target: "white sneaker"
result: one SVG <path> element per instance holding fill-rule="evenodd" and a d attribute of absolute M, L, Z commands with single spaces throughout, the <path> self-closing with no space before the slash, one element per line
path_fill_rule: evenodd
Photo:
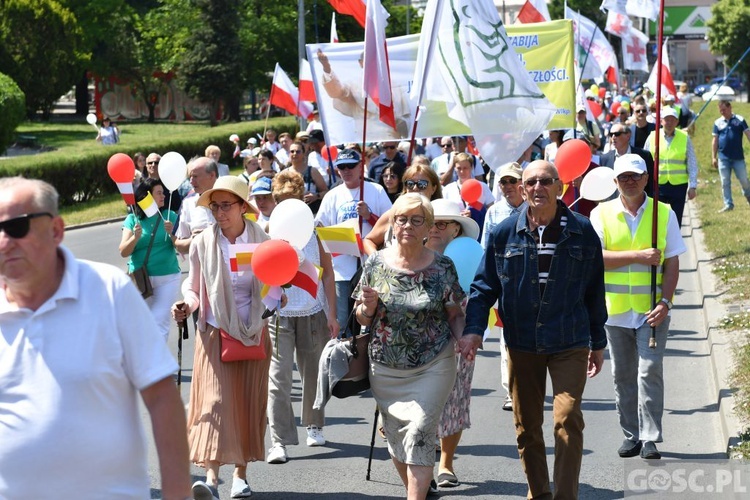
<path fill-rule="evenodd" d="M 326 440 L 322 433 L 322 429 L 321 429 L 316 426 L 308 426 L 307 431 L 308 437 L 306 442 L 307 446 L 313 447 L 314 446 L 322 446 L 326 444 Z"/>
<path fill-rule="evenodd" d="M 266 462 L 270 464 L 283 464 L 287 462 L 288 458 L 285 446 L 281 444 L 275 443 L 269 450 Z"/>
<path fill-rule="evenodd" d="M 200 481 L 196 481 L 192 486 L 192 492 L 194 500 L 218 500 L 218 492 L 216 488 L 209 486 L 206 482 Z"/>
<path fill-rule="evenodd" d="M 231 498 L 246 498 L 251 496 L 252 492 L 246 480 L 240 478 L 234 477 L 231 490 Z"/>

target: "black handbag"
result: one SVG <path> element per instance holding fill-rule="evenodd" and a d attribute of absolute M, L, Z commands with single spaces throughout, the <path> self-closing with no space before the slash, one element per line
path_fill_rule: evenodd
<path fill-rule="evenodd" d="M 153 286 L 147 271 L 147 264 L 161 217 L 159 218 L 154 226 L 145 258 L 142 266 L 134 271 L 128 273 L 132 280 L 144 299 L 153 296 Z"/>
<path fill-rule="evenodd" d="M 369 372 L 369 358 L 368 349 L 370 338 L 370 334 L 368 330 L 366 333 L 340 341 L 349 343 L 349 349 L 352 354 L 349 364 L 349 370 L 343 378 L 334 385 L 331 392 L 333 396 L 341 399 L 357 395 L 370 389 Z"/>

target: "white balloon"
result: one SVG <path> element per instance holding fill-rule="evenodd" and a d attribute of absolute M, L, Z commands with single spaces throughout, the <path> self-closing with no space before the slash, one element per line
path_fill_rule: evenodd
<path fill-rule="evenodd" d="M 269 234 L 272 239 L 276 239 L 285 240 L 296 249 L 301 250 L 306 246 L 312 235 L 314 228 L 314 217 L 308 205 L 302 201 L 297 199 L 287 199 L 278 204 L 274 209 L 269 220 Z"/>
<path fill-rule="evenodd" d="M 95 114 L 91 113 L 89 113 L 86 117 L 86 121 L 91 125 L 95 125 L 97 121 L 97 118 Z"/>
<path fill-rule="evenodd" d="M 591 201 L 601 201 L 610 197 L 617 190 L 614 180 L 614 169 L 607 167 L 597 167 L 586 174 L 581 183 L 580 191 L 581 197 Z"/>
<path fill-rule="evenodd" d="M 183 183 L 187 176 L 187 166 L 186 161 L 182 155 L 176 152 L 168 152 L 162 156 L 158 166 L 158 171 L 159 177 L 168 190 L 173 191 L 177 189 Z"/>

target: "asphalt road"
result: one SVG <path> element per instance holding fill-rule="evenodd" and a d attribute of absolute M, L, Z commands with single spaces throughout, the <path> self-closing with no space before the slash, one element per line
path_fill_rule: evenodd
<path fill-rule="evenodd" d="M 290 461 L 283 465 L 269 465 L 264 462 L 249 464 L 248 477 L 255 498 L 306 499 L 402 498 L 405 494 L 382 439 L 376 437 L 370 482 L 365 480 L 375 401 L 369 395 L 343 400 L 332 400 L 327 407 L 326 447 L 306 448 L 304 427 L 299 429 L 300 446 L 288 447 Z M 720 435 L 718 396 L 712 388 L 708 345 L 701 311 L 703 296 L 698 283 L 691 228 L 682 229 L 690 251 L 681 258 L 681 272 L 667 352 L 665 374 L 667 393 L 664 418 L 665 442 L 659 446 L 665 458 L 685 460 L 723 458 L 726 445 Z M 505 396 L 500 385 L 499 340 L 491 337 L 477 361 L 472 394 L 472 428 L 464 432 L 455 463 L 455 471 L 462 484 L 457 488 L 441 490 L 441 498 L 505 498 L 524 497 L 526 493 L 525 479 L 517 456 L 512 415 L 501 408 Z M 623 460 L 615 452 L 623 440 L 616 418 L 610 365 L 607 359 L 603 372 L 587 384 L 583 404 L 586 424 L 583 461 L 580 479 L 580 497 L 586 499 L 610 499 L 623 497 Z M 125 261 L 116 253 L 120 235 L 119 223 L 72 230 L 66 234 L 65 243 L 78 257 L 110 263 L 124 269 Z M 189 397 L 193 347 L 193 331 L 184 346 L 182 395 L 186 405 Z M 153 441 L 150 437 L 149 469 L 152 479 L 152 498 L 159 498 L 159 473 Z M 547 397 L 545 434 L 551 471 L 553 447 L 551 428 L 551 399 Z M 231 485 L 231 466 L 221 468 L 220 498 L 228 498 Z M 294 390 L 295 410 L 298 416 L 301 390 L 296 373 Z M 191 469 L 194 479 L 204 479 L 204 471 L 194 465 Z M 177 337 L 175 328 L 168 339 L 175 353 Z M 149 431 L 147 414 L 143 412 L 144 423 Z M 266 449 L 271 439 L 266 437 Z"/>

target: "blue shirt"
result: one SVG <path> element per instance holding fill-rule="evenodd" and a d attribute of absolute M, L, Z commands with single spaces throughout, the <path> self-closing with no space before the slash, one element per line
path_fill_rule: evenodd
<path fill-rule="evenodd" d="M 715 121 L 712 134 L 718 138 L 718 155 L 721 160 L 740 160 L 744 159 L 742 143 L 742 138 L 744 131 L 748 129 L 748 125 L 743 117 L 739 115 L 733 114 L 729 120 L 726 119 L 722 116 Z"/>

